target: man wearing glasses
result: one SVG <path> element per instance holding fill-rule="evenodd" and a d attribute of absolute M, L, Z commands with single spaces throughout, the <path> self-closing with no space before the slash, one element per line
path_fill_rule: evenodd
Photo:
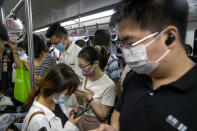
<path fill-rule="evenodd" d="M 119 101 L 112 116 L 111 127 L 107 125 L 101 125 L 99 129 L 95 129 L 95 131 L 173 131 L 197 131 L 197 126 L 196 122 L 197 118 L 197 105 L 196 101 L 197 97 L 197 83 L 195 79 L 197 78 L 197 67 L 195 61 L 188 57 L 184 49 L 188 10 L 188 5 L 186 0 L 123 0 L 119 7 L 117 8 L 116 13 L 112 16 L 112 20 L 119 23 L 119 37 L 123 44 L 123 48 L 122 49 L 126 63 L 134 71 L 128 74 L 123 86 L 124 89 Z"/>

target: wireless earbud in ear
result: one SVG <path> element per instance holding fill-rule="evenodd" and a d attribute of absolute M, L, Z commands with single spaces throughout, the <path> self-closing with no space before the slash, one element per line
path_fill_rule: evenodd
<path fill-rule="evenodd" d="M 175 40 L 175 36 L 171 34 L 170 36 L 169 34 L 169 36 L 165 43 L 166 43 L 167 47 L 168 46 Z"/>

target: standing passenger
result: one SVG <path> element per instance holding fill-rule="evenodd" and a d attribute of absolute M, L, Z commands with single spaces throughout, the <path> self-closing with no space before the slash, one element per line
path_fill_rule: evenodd
<path fill-rule="evenodd" d="M 40 88 L 34 88 L 34 89 L 30 95 L 28 101 L 26 102 L 26 106 L 27 110 L 29 110 L 23 122 L 22 131 L 37 131 L 43 127 L 47 129 L 47 131 L 78 131 L 78 128 L 75 126 L 78 122 L 80 118 L 74 119 L 74 115 L 71 115 L 70 119 L 66 123 L 66 124 L 62 126 L 62 123 L 60 118 L 55 115 L 52 111 L 55 110 L 55 105 L 57 104 L 61 104 L 67 101 L 72 93 L 77 89 L 79 82 L 80 84 L 79 79 L 78 77 L 70 67 L 64 64 L 58 64 L 49 70 L 43 79 L 40 85 Z"/>
<path fill-rule="evenodd" d="M 126 78 L 123 87 L 123 92 L 112 116 L 111 126 L 112 125 L 114 129 L 113 129 L 106 125 L 103 125 L 97 130 L 102 131 L 182 131 L 197 131 L 197 125 L 196 123 L 197 119 L 197 101 L 196 103 L 197 95 L 197 84 L 196 80 L 197 76 L 197 67 L 195 59 L 187 57 L 184 47 L 187 26 L 188 10 L 188 5 L 186 0 L 122 0 L 122 1 L 113 18 L 117 18 L 119 25 L 119 37 L 123 44 L 123 52 L 126 63 L 134 72 Z"/>
<path fill-rule="evenodd" d="M 114 105 L 116 95 L 115 86 L 114 82 L 103 72 L 103 70 L 107 63 L 103 63 L 104 59 L 106 59 L 107 58 L 103 58 L 101 53 L 96 49 L 92 47 L 87 47 L 83 49 L 79 52 L 78 58 L 79 62 L 79 66 L 81 69 L 83 74 L 86 78 L 83 83 L 83 87 L 88 90 L 82 90 L 78 91 L 81 92 L 89 102 L 91 106 L 91 108 L 82 118 L 79 123 L 79 127 L 80 131 L 87 131 L 91 129 L 97 128 L 101 123 L 106 122 L 107 117 L 110 110 Z"/>
<path fill-rule="evenodd" d="M 94 35 L 94 41 L 93 39 L 94 43 L 93 41 L 94 46 L 99 46 L 102 53 L 107 55 L 107 64 L 105 68 L 105 71 L 108 76 L 113 80 L 116 85 L 116 92 L 118 97 L 120 96 L 121 92 L 120 80 L 120 76 L 121 74 L 119 69 L 118 60 L 117 56 L 109 51 L 110 41 L 110 34 L 107 30 L 99 29 L 101 30 L 97 30 Z"/>
<path fill-rule="evenodd" d="M 81 49 L 79 46 L 75 45 L 75 41 L 71 41 L 69 38 L 67 30 L 58 23 L 54 23 L 54 24 L 50 26 L 46 33 L 46 35 L 49 39 L 50 37 L 50 42 L 56 46 L 56 47 L 60 52 L 59 62 L 62 63 L 64 63 L 70 66 L 75 72 L 79 77 L 81 82 L 83 81 L 83 77 L 81 71 L 78 66 L 78 61 L 77 57 Z"/>

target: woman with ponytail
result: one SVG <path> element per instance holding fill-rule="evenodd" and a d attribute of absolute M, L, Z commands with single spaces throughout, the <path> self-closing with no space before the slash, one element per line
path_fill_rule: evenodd
<path fill-rule="evenodd" d="M 110 78 L 111 79 L 113 80 L 116 86 L 116 94 L 118 98 L 120 97 L 121 93 L 120 77 L 121 75 L 120 69 L 118 63 L 118 59 L 116 55 L 112 52 L 111 53 L 109 48 L 110 46 L 110 39 L 111 37 L 109 31 L 102 29 L 100 29 L 96 31 L 94 35 L 93 44 L 95 46 L 98 48 L 100 48 L 100 51 L 104 53 L 106 57 L 107 57 L 106 62 L 107 63 L 104 71 Z"/>
<path fill-rule="evenodd" d="M 86 131 L 97 128 L 102 123 L 106 123 L 106 119 L 110 110 L 114 105 L 116 95 L 115 86 L 114 82 L 106 75 L 103 71 L 107 63 L 106 59 L 107 59 L 104 53 L 99 51 L 99 50 L 92 47 L 87 47 L 83 49 L 79 52 L 78 58 L 78 62 L 83 74 L 86 78 L 83 83 L 83 89 L 79 89 L 79 93 L 85 97 L 91 106 L 90 110 L 85 113 L 82 117 L 78 125 L 80 131 Z"/>
<path fill-rule="evenodd" d="M 69 98 L 76 90 L 80 82 L 78 77 L 70 67 L 64 64 L 58 64 L 50 69 L 42 80 L 39 88 L 34 88 L 30 95 L 29 96 L 28 100 L 26 103 L 26 108 L 28 111 L 23 123 L 22 131 L 37 131 L 42 128 L 46 128 L 47 131 L 78 131 L 78 128 L 75 126 L 78 122 L 80 118 L 74 119 L 74 115 L 71 115 L 68 121 L 63 126 L 61 119 L 54 114 L 53 112 L 55 109 L 55 105 L 58 104 L 62 104 L 69 100 Z"/>

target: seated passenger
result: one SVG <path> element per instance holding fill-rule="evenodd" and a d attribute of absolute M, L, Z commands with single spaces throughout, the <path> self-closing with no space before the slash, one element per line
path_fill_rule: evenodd
<path fill-rule="evenodd" d="M 103 72 L 103 70 L 106 65 L 106 62 L 105 64 L 103 63 L 105 58 L 103 58 L 101 53 L 96 49 L 92 47 L 87 47 L 83 49 L 79 53 L 78 57 L 79 67 L 81 68 L 82 72 L 82 73 L 86 78 L 83 83 L 83 88 L 84 86 L 85 90 L 79 88 L 79 92 L 87 99 L 91 106 L 90 110 L 83 116 L 78 125 L 80 131 L 85 131 L 93 129 L 98 127 L 101 123 L 106 122 L 107 117 L 110 110 L 114 105 L 116 94 L 116 90 L 114 82 Z"/>
<path fill-rule="evenodd" d="M 52 111 L 55 109 L 55 105 L 58 104 L 62 104 L 69 100 L 70 95 L 77 89 L 78 85 L 80 82 L 78 77 L 70 67 L 64 64 L 58 64 L 52 68 L 48 71 L 44 78 L 42 78 L 41 84 L 39 90 L 38 88 L 34 88 L 34 89 L 30 95 L 28 101 L 27 100 L 26 105 L 27 111 L 29 108 L 29 110 L 24 120 L 22 128 L 22 131 L 37 131 L 43 127 L 44 127 L 49 131 L 76 131 L 79 129 L 75 126 L 76 125 L 81 117 L 74 119 L 74 115 L 71 115 L 71 116 L 64 126 L 62 126 L 61 119 L 55 115 Z"/>

